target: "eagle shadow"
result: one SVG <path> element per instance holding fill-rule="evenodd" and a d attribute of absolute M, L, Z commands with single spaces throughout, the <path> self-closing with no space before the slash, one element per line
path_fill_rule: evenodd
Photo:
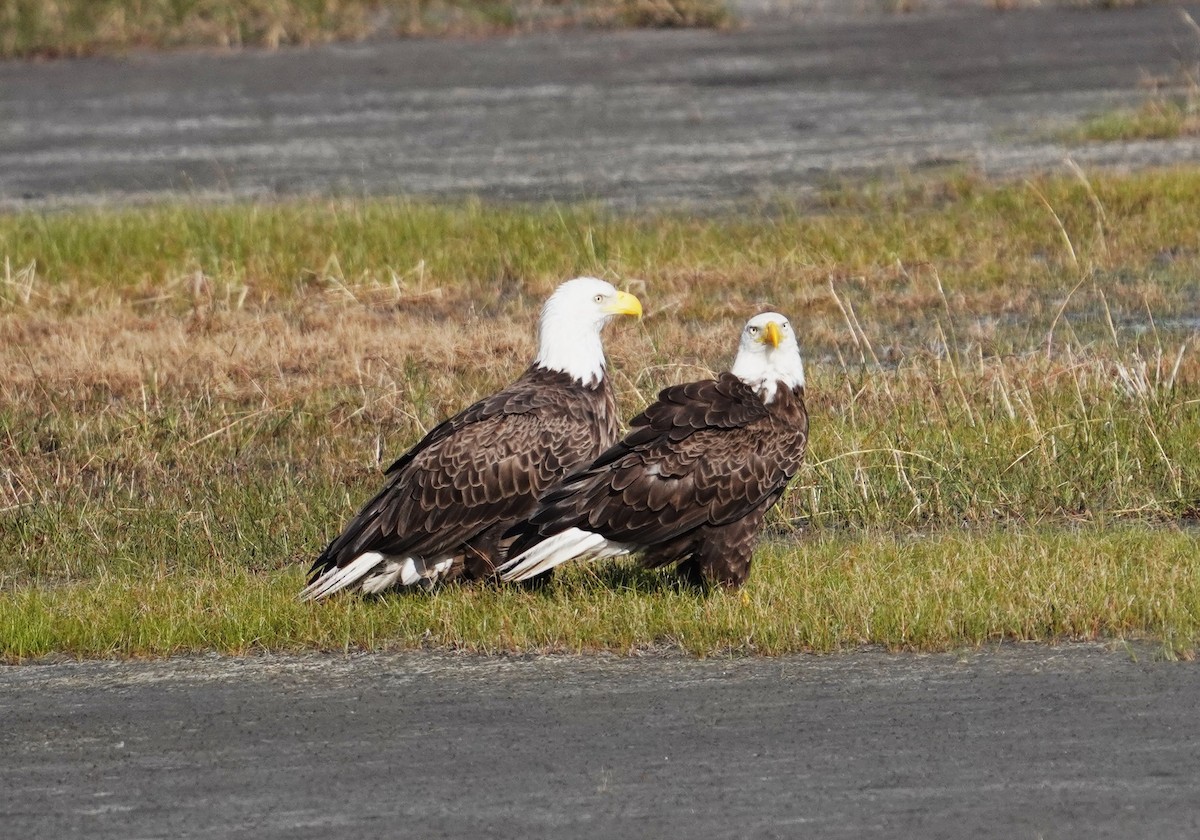
<path fill-rule="evenodd" d="M 636 564 L 624 563 L 603 563 L 579 569 L 575 574 L 576 584 L 591 588 L 650 595 L 668 593 L 704 597 L 715 591 L 721 591 L 721 587 L 708 585 L 702 581 L 669 568 L 646 568 Z M 361 595 L 367 601 L 405 600 L 409 598 L 424 598 L 435 592 L 455 589 L 492 586 L 501 589 L 516 589 L 547 596 L 555 595 L 564 584 L 561 574 L 553 570 L 534 578 L 514 584 L 501 584 L 494 580 L 469 580 L 459 579 L 427 589 L 420 587 L 393 587 L 378 593 Z"/>
<path fill-rule="evenodd" d="M 657 568 L 647 568 L 638 564 L 622 563 L 604 563 L 587 569 L 586 573 L 590 579 L 587 585 L 615 591 L 630 591 L 635 593 L 651 595 L 664 593 L 704 597 L 722 588 L 709 585 L 697 576 L 688 576 L 682 569 L 665 567 Z"/>
<path fill-rule="evenodd" d="M 679 580 L 673 575 L 667 575 L 658 570 L 646 569 L 635 564 L 609 562 L 586 568 L 587 585 L 607 590 L 622 591 L 630 591 L 643 594 L 656 594 L 673 591 L 678 588 Z"/>

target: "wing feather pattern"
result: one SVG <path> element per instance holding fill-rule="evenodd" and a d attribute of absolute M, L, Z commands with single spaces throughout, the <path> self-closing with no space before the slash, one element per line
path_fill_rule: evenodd
<path fill-rule="evenodd" d="M 779 498 L 800 467 L 806 449 L 808 424 L 801 389 L 786 390 L 767 406 L 752 388 L 727 372 L 718 378 L 666 388 L 655 402 L 631 422 L 631 432 L 587 467 L 548 492 L 530 521 L 521 527 L 509 553 L 517 561 L 504 571 L 507 579 L 521 578 L 519 555 L 547 538 L 573 528 L 601 535 L 606 541 L 644 551 L 643 562 L 650 566 L 688 560 L 706 580 L 736 587 L 748 575 L 749 558 L 763 515 Z"/>
<path fill-rule="evenodd" d="M 581 386 L 565 374 L 532 367 L 512 385 L 445 420 L 386 470 L 387 482 L 315 560 L 309 574 L 310 582 L 368 552 L 394 556 L 435 557 L 466 552 L 465 546 L 491 528 L 502 530 L 534 510 L 537 496 L 572 469 L 589 462 L 616 439 L 618 431 L 614 401 L 607 377 L 596 387 Z"/>

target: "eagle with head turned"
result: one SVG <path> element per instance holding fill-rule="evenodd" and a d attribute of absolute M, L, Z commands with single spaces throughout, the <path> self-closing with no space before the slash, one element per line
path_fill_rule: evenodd
<path fill-rule="evenodd" d="M 508 560 L 499 570 L 506 581 L 528 580 L 570 560 L 592 560 L 640 552 L 642 564 L 650 568 L 676 563 L 685 579 L 700 586 L 720 585 L 734 590 L 746 582 L 761 522 L 800 468 L 807 446 L 808 421 L 804 400 L 804 368 L 793 328 L 784 316 L 769 311 L 751 318 L 744 328 L 733 368 L 715 378 L 669 387 L 631 423 L 630 434 L 547 493 L 529 520 L 515 527 Z"/>
<path fill-rule="evenodd" d="M 353 586 L 371 595 L 395 586 L 430 588 L 440 581 L 490 577 L 501 559 L 505 531 L 534 511 L 538 497 L 562 478 L 593 460 L 618 439 L 619 423 L 612 386 L 607 376 L 601 331 L 615 315 L 642 315 L 639 299 L 596 278 L 581 277 L 562 283 L 546 302 L 540 316 L 538 353 L 531 366 L 515 382 L 441 423 L 389 467 L 385 486 L 367 503 L 313 563 L 301 600 L 316 600 Z"/>

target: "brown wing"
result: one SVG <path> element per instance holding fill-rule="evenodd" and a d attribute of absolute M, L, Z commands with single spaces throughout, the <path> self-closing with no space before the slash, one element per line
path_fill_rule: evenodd
<path fill-rule="evenodd" d="M 427 557 L 451 552 L 485 529 L 529 515 L 541 493 L 576 467 L 589 462 L 616 436 L 610 387 L 606 379 L 597 388 L 586 388 L 560 373 L 532 367 L 512 385 L 443 422 L 389 468 L 387 482 L 315 561 L 309 573 L 312 580 L 334 567 L 343 566 L 366 551 Z"/>
<path fill-rule="evenodd" d="M 656 402 L 632 422 L 633 430 L 585 470 L 572 476 L 543 498 L 541 506 L 510 551 L 512 556 L 550 535 L 576 527 L 652 552 L 657 548 L 694 546 L 690 539 L 699 529 L 726 526 L 770 507 L 779 497 L 801 464 L 807 441 L 807 421 L 801 393 L 785 392 L 770 406 L 765 406 L 752 389 L 728 372 L 716 379 L 665 389 Z"/>

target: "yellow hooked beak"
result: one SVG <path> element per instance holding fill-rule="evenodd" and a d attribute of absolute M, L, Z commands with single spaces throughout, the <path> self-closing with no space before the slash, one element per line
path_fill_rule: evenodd
<path fill-rule="evenodd" d="M 782 337 L 781 329 L 777 323 L 773 321 L 769 321 L 764 328 L 760 340 L 762 343 L 770 345 L 773 348 L 777 348 L 780 344 Z"/>
<path fill-rule="evenodd" d="M 612 302 L 607 306 L 605 311 L 611 314 L 618 314 L 635 316 L 640 318 L 643 312 L 641 303 L 638 298 L 631 294 L 623 291 L 618 291 Z"/>

